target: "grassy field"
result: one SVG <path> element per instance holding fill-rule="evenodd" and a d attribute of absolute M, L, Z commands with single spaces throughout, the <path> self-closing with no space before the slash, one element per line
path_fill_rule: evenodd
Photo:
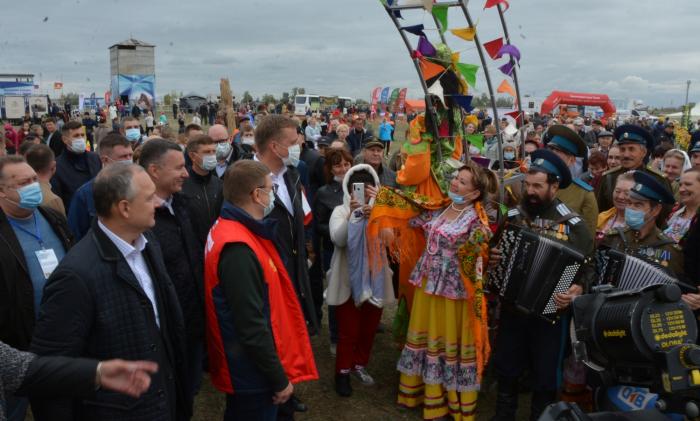
<path fill-rule="evenodd" d="M 396 370 L 396 363 L 401 350 L 392 339 L 391 328 L 395 307 L 385 309 L 382 322 L 387 327 L 385 332 L 377 334 L 368 370 L 377 383 L 371 387 L 365 387 L 353 380 L 353 395 L 349 398 L 341 398 L 334 392 L 334 358 L 329 351 L 329 339 L 327 325 L 323 330 L 321 335 L 312 338 L 312 344 L 321 380 L 296 385 L 296 395 L 310 407 L 306 414 L 298 414 L 295 419 L 303 421 L 413 420 L 422 420 L 422 413 L 420 409 L 410 410 L 397 405 L 396 400 L 399 374 Z M 225 401 L 224 396 L 213 387 L 207 377 L 195 403 L 195 415 L 193 419 L 199 421 L 222 420 Z M 479 401 L 477 420 L 488 420 L 495 412 L 495 385 L 491 376 L 487 374 Z M 522 420 L 527 419 L 525 412 L 529 412 L 529 401 L 525 394 L 521 395 L 520 411 Z"/>

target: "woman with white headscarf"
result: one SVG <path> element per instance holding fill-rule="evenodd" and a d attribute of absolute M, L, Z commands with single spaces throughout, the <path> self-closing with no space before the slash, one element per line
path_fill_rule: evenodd
<path fill-rule="evenodd" d="M 675 200 L 679 202 L 679 187 L 681 174 L 692 167 L 691 162 L 686 152 L 678 149 L 672 149 L 667 151 L 663 158 L 663 172 L 671 185 Z"/>

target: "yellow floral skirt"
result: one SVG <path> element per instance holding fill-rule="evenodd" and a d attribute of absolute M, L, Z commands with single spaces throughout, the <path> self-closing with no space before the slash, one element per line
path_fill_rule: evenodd
<path fill-rule="evenodd" d="M 466 300 L 454 300 L 425 293 L 423 287 L 416 289 L 408 327 L 407 340 L 396 368 L 400 371 L 398 404 L 413 408 L 423 404 L 423 417 L 427 420 L 443 417 L 449 414 L 454 420 L 463 421 L 475 419 L 477 395 L 480 385 L 477 378 L 476 349 L 473 331 L 474 321 L 468 307 L 471 303 Z"/>

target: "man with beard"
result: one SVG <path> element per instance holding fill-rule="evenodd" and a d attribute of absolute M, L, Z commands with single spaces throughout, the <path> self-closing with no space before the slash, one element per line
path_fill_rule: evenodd
<path fill-rule="evenodd" d="M 655 178 L 670 190 L 670 184 L 663 174 L 655 170 L 648 168 L 645 164 L 648 155 L 654 143 L 651 135 L 649 132 L 638 126 L 628 124 L 619 126 L 614 132 L 614 138 L 617 140 L 620 151 L 621 159 L 621 166 L 610 170 L 603 174 L 603 177 L 596 192 L 596 197 L 599 209 L 609 209 L 613 207 L 612 194 L 614 190 L 617 177 L 621 174 L 628 171 L 635 170 L 643 171 Z"/>
<path fill-rule="evenodd" d="M 515 419 L 518 401 L 518 380 L 525 369 L 529 368 L 532 378 L 531 420 L 536 420 L 548 404 L 556 401 L 557 375 L 564 339 L 562 322 L 559 318 L 554 324 L 536 315 L 526 315 L 517 312 L 513 306 L 503 302 L 499 330 L 496 341 L 494 362 L 498 380 L 497 409 L 492 421 L 509 421 Z M 585 255 L 591 254 L 593 250 L 593 238 L 582 219 L 556 197 L 558 190 L 571 185 L 571 175 L 567 166 L 553 151 L 541 149 L 531 153 L 532 163 L 524 181 L 524 195 L 519 207 L 508 211 L 509 223 L 527 227 L 541 236 L 561 242 Z M 586 280 L 590 275 L 590 267 L 586 266 L 566 293 L 556 294 L 554 300 L 560 310 L 567 309 L 574 297 L 583 293 Z M 507 256 L 502 256 L 498 249 L 491 249 L 490 263 L 496 263 Z"/>

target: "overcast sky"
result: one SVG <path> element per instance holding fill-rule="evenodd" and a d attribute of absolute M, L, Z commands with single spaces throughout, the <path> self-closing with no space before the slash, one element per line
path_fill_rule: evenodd
<path fill-rule="evenodd" d="M 63 80 L 65 92 L 102 93 L 110 88 L 108 47 L 131 36 L 156 45 L 156 90 L 159 97 L 172 90 L 202 94 L 217 93 L 219 77 L 229 77 L 236 96 L 248 90 L 256 97 L 268 92 L 277 96 L 295 86 L 304 86 L 309 93 L 344 95 L 367 99 L 374 86 L 409 87 L 409 98 L 422 96 L 415 71 L 400 36 L 378 0 L 204 0 L 175 2 L 132 0 L 5 0 L 13 6 L 4 9 L 0 27 L 0 73 L 34 73 L 43 90 L 50 90 L 53 82 Z M 653 1 L 649 0 L 512 0 L 506 15 L 512 42 L 522 52 L 520 79 L 522 93 L 544 98 L 554 89 L 610 94 L 613 99 L 640 99 L 652 105 L 680 105 L 685 99 L 685 81 L 691 79 L 690 102 L 700 101 L 700 55 L 696 33 L 700 0 Z M 503 35 L 495 9 L 483 10 L 484 0 L 471 0 L 469 6 L 483 42 Z M 462 62 L 480 64 L 472 43 L 448 36 L 448 45 L 455 51 L 463 49 Z M 433 28 L 432 19 L 423 12 L 405 13 L 405 25 L 422 23 Z M 467 26 L 460 12 L 450 10 L 450 28 Z M 503 63 L 488 60 L 495 86 L 504 78 L 495 67 Z M 485 82 L 481 76 L 473 93 L 485 92 Z M 427 31 L 429 38 L 437 42 L 437 31 Z"/>

